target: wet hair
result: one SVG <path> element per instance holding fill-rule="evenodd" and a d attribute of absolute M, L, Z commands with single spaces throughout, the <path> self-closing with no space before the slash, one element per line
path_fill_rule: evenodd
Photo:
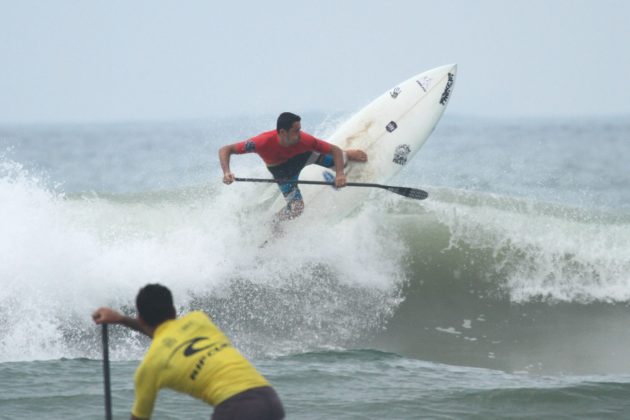
<path fill-rule="evenodd" d="M 155 327 L 167 320 L 176 318 L 176 311 L 173 302 L 172 294 L 168 288 L 159 284 L 148 284 L 139 290 L 136 299 L 136 305 L 139 315 L 145 323 L 151 327 Z"/>
<path fill-rule="evenodd" d="M 288 130 L 292 127 L 295 122 L 301 121 L 301 117 L 295 114 L 288 112 L 284 112 L 279 115 L 277 122 L 277 132 L 281 129 Z"/>

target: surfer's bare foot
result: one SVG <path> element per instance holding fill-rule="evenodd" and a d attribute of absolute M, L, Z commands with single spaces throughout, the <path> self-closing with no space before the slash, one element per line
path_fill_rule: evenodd
<path fill-rule="evenodd" d="M 364 151 L 357 149 L 351 149 L 349 150 L 345 150 L 347 158 L 350 161 L 366 162 L 368 159 L 367 155 Z"/>

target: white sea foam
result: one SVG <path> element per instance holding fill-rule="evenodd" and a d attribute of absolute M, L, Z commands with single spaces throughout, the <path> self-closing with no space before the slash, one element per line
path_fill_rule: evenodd
<path fill-rule="evenodd" d="M 279 316 L 257 313 L 272 331 L 280 323 L 310 339 L 288 340 L 282 346 L 326 346 L 344 342 L 367 329 L 378 328 L 396 306 L 399 287 L 405 279 L 400 267 L 403 250 L 395 239 L 383 234 L 367 213 L 341 225 L 333 226 L 296 224 L 288 229 L 286 235 L 262 249 L 258 247 L 270 232 L 263 214 L 251 210 L 241 211 L 256 191 L 255 185 L 220 186 L 213 192 L 164 193 L 152 198 L 123 196 L 105 199 L 97 196 L 69 198 L 47 187 L 17 164 L 4 160 L 0 187 L 0 312 L 0 360 L 28 360 L 91 355 L 95 351 L 97 330 L 90 321 L 90 312 L 104 304 L 131 312 L 136 291 L 147 282 L 160 282 L 171 288 L 179 308 L 183 310 L 200 304 L 199 296 L 233 296 L 224 308 L 240 319 L 221 319 L 222 323 L 247 349 L 248 341 L 255 341 L 243 315 L 251 310 L 250 305 L 266 311 L 274 311 L 269 305 L 282 301 L 286 290 L 301 298 L 303 308 L 288 307 Z M 262 288 L 268 303 L 242 301 L 234 286 L 245 282 L 250 289 Z M 369 302 L 365 296 L 346 294 L 350 289 L 378 293 L 379 302 Z M 142 346 L 136 346 L 136 350 L 122 350 L 113 357 L 137 357 Z M 314 295 L 320 284 L 325 284 L 317 301 L 309 301 L 309 292 Z M 265 352 L 282 352 L 270 342 Z M 91 348 L 80 341 L 86 335 Z"/>

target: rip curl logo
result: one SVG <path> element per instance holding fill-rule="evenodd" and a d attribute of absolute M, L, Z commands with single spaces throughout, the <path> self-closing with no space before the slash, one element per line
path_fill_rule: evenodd
<path fill-rule="evenodd" d="M 397 129 L 398 126 L 397 126 L 396 122 L 392 121 L 386 125 L 386 130 L 391 133 L 392 132 Z"/>
<path fill-rule="evenodd" d="M 448 80 L 444 90 L 441 97 L 440 102 L 441 105 L 445 106 L 450 96 L 452 87 L 454 80 L 454 76 L 452 73 L 448 73 Z"/>
<path fill-rule="evenodd" d="M 210 341 L 210 337 L 200 336 L 186 341 L 180 344 L 173 349 L 167 361 L 167 365 L 171 359 L 183 349 L 181 353 L 184 357 L 189 357 L 196 353 L 207 349 L 211 347 L 214 343 Z M 209 342 L 207 343 L 199 343 L 203 341 Z"/>
<path fill-rule="evenodd" d="M 208 337 L 198 337 L 191 340 L 190 341 L 187 347 L 184 349 L 183 354 L 185 357 L 189 357 L 196 353 L 200 351 L 202 351 L 210 347 L 211 347 L 212 343 L 204 346 L 202 345 L 198 347 L 195 347 L 195 344 L 200 341 L 206 340 L 210 340 L 209 339 Z"/>
<path fill-rule="evenodd" d="M 394 99 L 396 99 L 399 95 L 401 92 L 401 91 L 400 87 L 397 87 L 391 91 L 390 92 L 390 96 Z"/>
<path fill-rule="evenodd" d="M 407 163 L 408 157 L 411 151 L 410 146 L 406 144 L 403 144 L 396 147 L 394 154 L 393 162 L 400 165 L 404 165 Z"/>
<path fill-rule="evenodd" d="M 200 336 L 184 341 L 172 350 L 169 357 L 166 362 L 166 366 L 170 363 L 171 359 L 176 356 L 190 358 L 191 356 L 195 364 L 191 372 L 189 378 L 194 381 L 203 368 L 206 362 L 206 360 L 226 348 L 231 347 L 230 343 L 226 341 L 222 342 L 212 341 L 210 337 Z"/>

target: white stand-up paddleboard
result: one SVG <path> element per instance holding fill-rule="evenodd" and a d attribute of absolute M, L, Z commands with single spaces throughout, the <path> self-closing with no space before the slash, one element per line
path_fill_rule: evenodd
<path fill-rule="evenodd" d="M 385 183 L 401 170 L 413 157 L 426 141 L 444 112 L 454 85 L 456 73 L 456 64 L 436 68 L 419 74 L 385 92 L 357 113 L 326 140 L 344 149 L 363 149 L 368 155 L 368 163 L 348 162 L 346 172 L 348 182 Z M 348 187 L 335 191 L 329 186 L 299 185 L 306 205 L 303 217 L 308 215 L 344 217 L 362 203 L 369 192 L 369 188 Z M 305 167 L 300 176 L 300 180 L 328 181 L 334 178 L 334 171 L 314 164 Z M 271 208 L 275 212 L 287 204 L 281 195 Z M 384 191 L 380 194 L 390 194 Z"/>

